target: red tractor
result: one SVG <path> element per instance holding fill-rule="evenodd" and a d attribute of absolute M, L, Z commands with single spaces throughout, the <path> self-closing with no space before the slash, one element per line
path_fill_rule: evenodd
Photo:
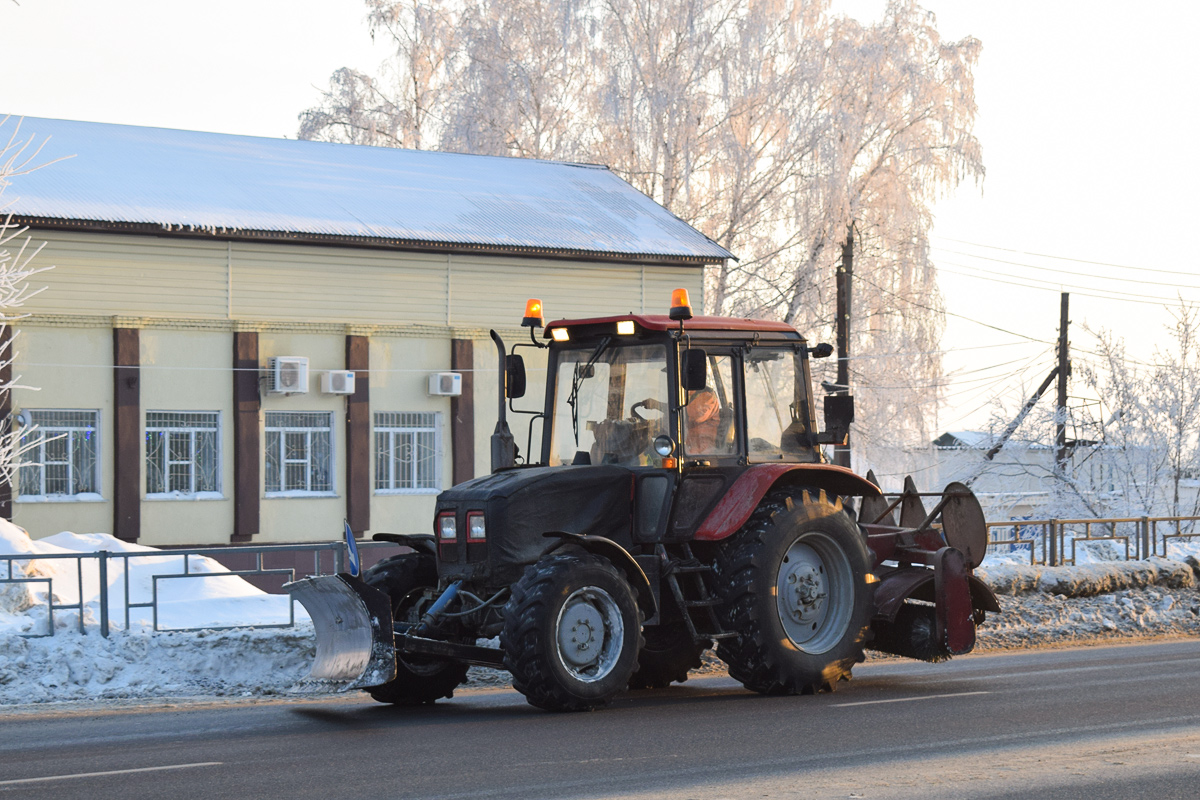
<path fill-rule="evenodd" d="M 548 349 L 545 403 L 522 413 L 512 402 L 525 395 L 524 361 L 491 332 L 499 350 L 502 393 L 492 448 L 492 474 L 457 485 L 438 496 L 432 534 L 375 534 L 413 550 L 382 561 L 358 578 L 345 574 L 304 579 L 289 585 L 313 618 L 318 644 L 311 682 L 365 690 L 382 703 L 416 704 L 451 696 L 473 664 L 505 669 L 531 704 L 549 710 L 587 710 L 603 705 L 625 688 L 659 687 L 683 680 L 714 641 L 732 676 L 754 692 L 801 695 L 834 688 L 864 656 L 864 647 L 932 661 L 971 651 L 984 612 L 1000 610 L 992 593 L 972 573 L 986 550 L 985 518 L 968 488 L 952 483 L 928 513 L 909 479 L 901 496 L 889 504 L 873 481 L 826 462 L 820 445 L 844 442 L 853 414 L 852 397 L 824 397 L 825 431 L 819 431 L 809 361 L 831 355 L 829 344 L 811 346 L 788 324 L 759 320 L 693 316 L 681 289 L 668 316 L 632 315 L 551 322 L 539 343 L 533 330 L 542 326 L 540 303 L 525 311 L 534 347 Z M 507 412 L 531 415 L 528 452 L 520 458 L 505 417 Z M 531 456 L 534 432 L 540 432 L 540 449 Z M 498 637 L 499 647 L 479 643 Z"/>

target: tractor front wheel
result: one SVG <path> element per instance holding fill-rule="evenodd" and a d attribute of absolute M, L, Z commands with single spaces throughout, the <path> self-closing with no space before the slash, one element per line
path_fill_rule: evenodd
<path fill-rule="evenodd" d="M 854 664 L 863 661 L 863 649 L 874 605 L 868 576 L 871 563 L 864 535 L 839 505 L 830 502 L 823 492 L 785 491 L 769 494 L 744 527 L 723 544 L 716 566 L 727 628 L 739 634 L 720 643 L 717 654 L 728 664 L 730 675 L 752 690 L 767 694 L 808 694 L 823 690 L 830 691 L 839 680 L 848 680 Z"/>
<path fill-rule="evenodd" d="M 506 666 L 512 673 L 514 686 L 533 706 L 554 711 L 582 711 L 600 707 L 625 688 L 637 664 L 637 654 L 641 644 L 641 614 L 628 581 L 606 560 L 587 554 L 549 556 L 526 568 L 522 577 L 512 588 L 511 597 L 504 610 L 505 622 L 500 638 Z"/>
<path fill-rule="evenodd" d="M 388 594 L 392 605 L 393 619 L 398 622 L 418 623 L 429 604 L 429 590 L 435 589 L 439 583 L 434 556 L 423 553 L 409 553 L 385 559 L 364 572 L 362 578 L 365 583 Z M 373 699 L 380 702 L 401 705 L 417 705 L 431 703 L 439 699 L 452 697 L 454 689 L 466 681 L 468 665 L 451 661 L 416 659 L 407 660 L 398 656 L 396 677 L 388 683 L 366 689 Z"/>

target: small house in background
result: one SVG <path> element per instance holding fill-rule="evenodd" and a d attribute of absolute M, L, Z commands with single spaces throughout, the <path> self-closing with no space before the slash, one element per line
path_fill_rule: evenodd
<path fill-rule="evenodd" d="M 27 463 L 0 501 L 0 512 L 38 537 L 63 531 L 104 532 L 152 546 L 323 541 L 338 537 L 345 518 L 356 533 L 428 530 L 437 491 L 487 471 L 497 397 L 496 355 L 487 330 L 528 339 L 520 324 L 526 298 L 541 298 L 550 318 L 664 311 L 675 286 L 702 300 L 704 267 L 732 256 L 602 166 L 260 138 L 25 117 L 20 133 L 46 143 L 41 160 L 66 159 L 19 178 L 4 196 L 15 223 L 28 225 L 34 242 L 47 242 L 36 263 L 55 268 L 36 277 L 46 288 L 26 305 L 13 373 L 30 389 L 13 390 L 4 410 L 29 429 Z M 531 398 L 544 385 L 534 356 L 528 359 Z M 527 431 L 515 430 L 523 452 Z"/>

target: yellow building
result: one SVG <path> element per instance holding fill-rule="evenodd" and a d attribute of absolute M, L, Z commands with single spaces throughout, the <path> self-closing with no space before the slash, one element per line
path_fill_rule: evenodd
<path fill-rule="evenodd" d="M 35 278 L 45 289 L 24 306 L 13 373 L 23 385 L 8 396 L 8 408 L 32 445 L 15 487 L 1 487 L 0 512 L 38 537 L 63 531 L 104 532 L 152 546 L 322 541 L 338 537 L 345 518 L 358 534 L 427 531 L 438 490 L 487 471 L 497 403 L 497 356 L 487 331 L 494 327 L 511 342 L 529 335 L 518 327 L 526 297 L 539 297 L 552 318 L 664 310 L 674 286 L 702 299 L 704 267 L 731 256 L 603 167 L 27 118 L 21 134 L 48 140 L 43 158 L 72 157 L 20 178 L 6 194 L 11 214 L 45 247 L 35 263 L 55 268 Z M 528 358 L 531 398 L 541 390 L 539 365 Z M 526 431 L 513 431 L 524 452 Z"/>

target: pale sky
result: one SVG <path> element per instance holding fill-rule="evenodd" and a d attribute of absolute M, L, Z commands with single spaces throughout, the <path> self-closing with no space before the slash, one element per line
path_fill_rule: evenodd
<path fill-rule="evenodd" d="M 1192 227 L 1200 211 L 1200 171 L 1190 141 L 1199 121 L 1195 48 L 1200 28 L 1200 4 L 1147 0 L 1137 4 L 1057 0 L 925 0 L 946 40 L 974 35 L 985 45 L 977 74 L 978 126 L 987 173 L 982 189 L 967 184 L 938 204 L 934 254 L 949 313 L 944 341 L 947 367 L 955 374 L 937 427 L 954 431 L 982 426 L 994 395 L 1015 398 L 1035 386 L 1054 364 L 1051 349 L 985 325 L 1052 343 L 1057 334 L 1060 290 L 1071 291 L 1072 342 L 1080 361 L 1093 345 L 1081 326 L 1110 327 L 1125 339 L 1133 356 L 1149 360 L 1169 318 L 1159 301 L 1177 296 L 1200 304 L 1200 259 L 1192 249 Z M 213 0 L 200 4 L 165 0 L 1 0 L 0 113 L 278 137 L 295 137 L 298 112 L 314 104 L 333 70 L 348 65 L 371 73 L 385 54 L 368 36 L 362 0 Z M 836 7 L 865 20 L 881 13 L 883 0 L 837 0 Z"/>

